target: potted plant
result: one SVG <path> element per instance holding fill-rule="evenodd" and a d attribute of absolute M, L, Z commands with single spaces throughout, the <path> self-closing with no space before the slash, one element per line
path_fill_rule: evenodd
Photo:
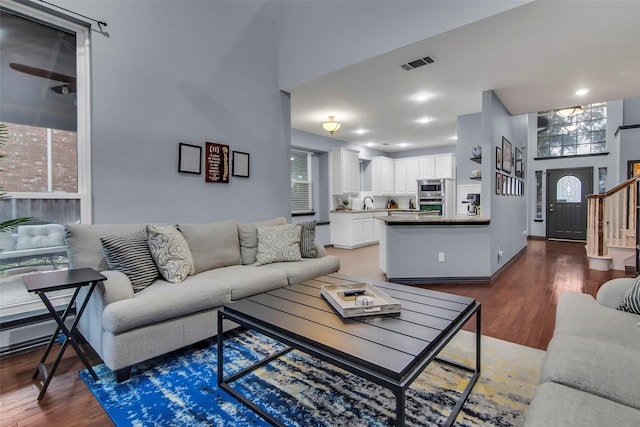
<path fill-rule="evenodd" d="M 342 200 L 343 209 L 348 209 L 349 203 L 350 203 L 348 199 L 343 199 L 345 200 Z"/>

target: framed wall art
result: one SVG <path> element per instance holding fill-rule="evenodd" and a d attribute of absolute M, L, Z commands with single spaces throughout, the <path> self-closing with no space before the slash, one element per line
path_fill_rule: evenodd
<path fill-rule="evenodd" d="M 522 178 L 524 173 L 523 166 L 523 162 L 521 149 L 515 148 L 515 173 L 516 177 Z"/>
<path fill-rule="evenodd" d="M 205 172 L 205 182 L 229 183 L 229 145 L 208 142 L 206 143 Z"/>
<path fill-rule="evenodd" d="M 502 137 L 502 170 L 510 175 L 512 171 L 513 154 L 512 151 L 512 144 L 504 137 Z"/>
<path fill-rule="evenodd" d="M 249 163 L 250 157 L 249 153 L 242 152 L 236 151 L 232 151 L 232 175 L 239 177 L 249 177 Z"/>
<path fill-rule="evenodd" d="M 495 189 L 495 194 L 497 195 L 501 195 L 502 193 L 502 175 L 500 172 L 496 172 Z"/>
<path fill-rule="evenodd" d="M 502 150 L 500 147 L 496 147 L 496 169 L 500 171 L 501 169 L 502 171 Z"/>
<path fill-rule="evenodd" d="M 182 173 L 201 174 L 202 168 L 202 148 L 203 147 L 184 143 L 179 143 L 178 172 Z"/>

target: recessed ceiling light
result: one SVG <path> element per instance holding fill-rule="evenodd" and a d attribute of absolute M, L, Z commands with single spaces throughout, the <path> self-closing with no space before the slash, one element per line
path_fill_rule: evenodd
<path fill-rule="evenodd" d="M 424 102 L 433 96 L 430 93 L 426 92 L 419 92 L 421 93 L 417 93 L 412 96 L 412 99 L 417 102 Z"/>
<path fill-rule="evenodd" d="M 457 135 L 455 135 L 448 138 L 451 140 L 456 140 L 458 139 Z"/>
<path fill-rule="evenodd" d="M 431 121 L 432 119 L 429 117 L 422 117 L 420 118 L 415 120 L 417 124 L 418 123 L 421 124 L 425 124 Z"/>
<path fill-rule="evenodd" d="M 405 142 L 402 142 L 398 144 L 401 147 L 405 147 L 409 146 L 409 143 Z"/>
<path fill-rule="evenodd" d="M 359 135 L 361 135 L 365 134 L 369 132 L 369 130 L 360 128 L 353 131 L 353 132 Z"/>
<path fill-rule="evenodd" d="M 590 90 L 586 88 L 583 88 L 576 91 L 575 94 L 579 96 L 583 96 L 587 94 Z"/>
<path fill-rule="evenodd" d="M 373 147 L 375 144 L 372 142 L 368 142 L 366 145 L 366 146 L 371 147 Z"/>

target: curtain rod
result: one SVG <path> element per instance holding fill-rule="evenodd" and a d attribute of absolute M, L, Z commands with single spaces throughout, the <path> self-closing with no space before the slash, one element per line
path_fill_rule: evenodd
<path fill-rule="evenodd" d="M 41 2 L 54 7 L 56 8 L 83 18 L 96 23 L 101 30 L 104 25 L 104 27 L 108 26 L 106 22 L 95 19 L 79 13 L 65 8 L 61 6 L 54 4 L 44 0 L 38 0 Z"/>

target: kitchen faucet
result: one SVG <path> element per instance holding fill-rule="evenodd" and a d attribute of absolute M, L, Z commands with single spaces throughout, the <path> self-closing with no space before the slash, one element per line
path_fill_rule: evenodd
<path fill-rule="evenodd" d="M 363 202 L 364 208 L 367 209 L 366 200 L 369 199 L 371 200 L 371 204 L 373 205 L 374 201 L 372 197 L 370 196 L 366 196 L 365 198 L 364 196 Z M 368 209 L 371 209 L 371 207 L 368 207 Z"/>

